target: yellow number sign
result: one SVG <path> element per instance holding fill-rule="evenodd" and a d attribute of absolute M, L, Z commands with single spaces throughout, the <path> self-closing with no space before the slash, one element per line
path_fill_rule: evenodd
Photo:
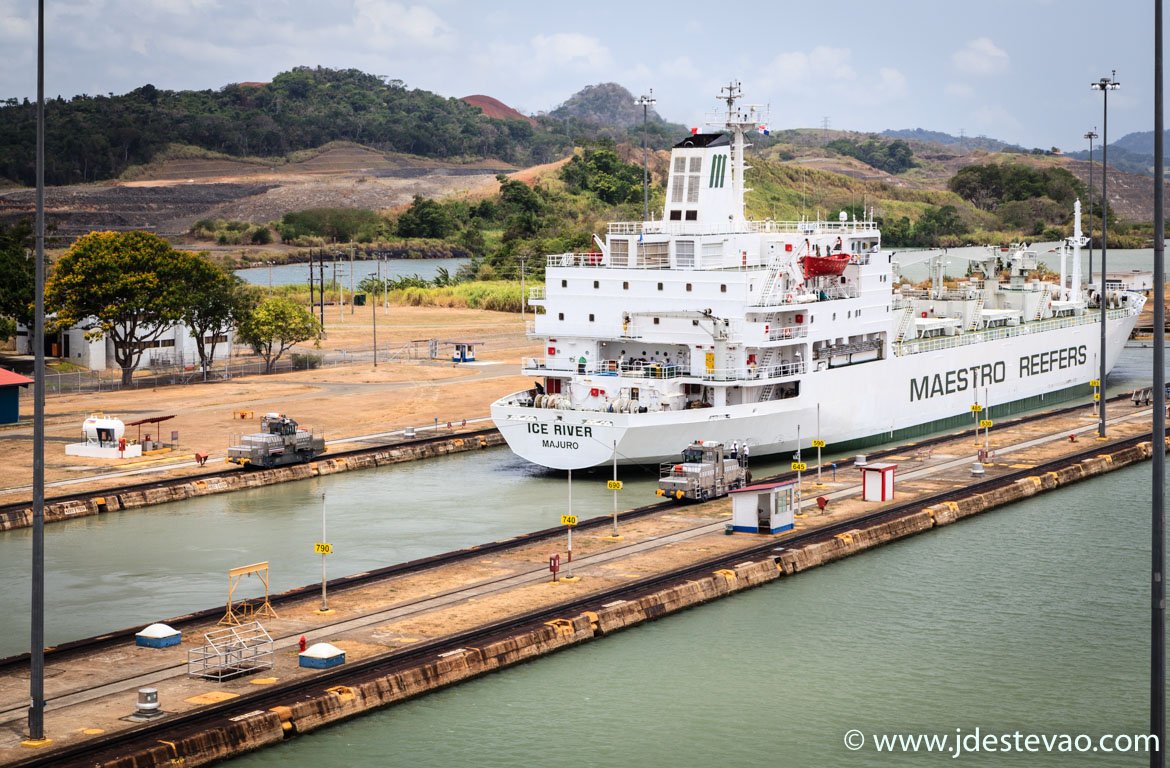
<path fill-rule="evenodd" d="M 1100 385 L 1100 380 L 1098 379 L 1092 379 L 1088 382 L 1091 387 L 1099 387 Z"/>
<path fill-rule="evenodd" d="M 1093 394 L 1093 398 L 1094 402 L 1096 402 L 1100 401 L 1100 393 L 1096 392 Z"/>
<path fill-rule="evenodd" d="M 608 480 L 607 483 L 607 490 L 615 491 L 623 489 L 623 482 L 619 480 Z"/>
<path fill-rule="evenodd" d="M 572 526 L 576 526 L 578 522 L 578 519 L 576 515 L 561 515 L 560 519 L 561 525 Z"/>
<path fill-rule="evenodd" d="M 970 407 L 970 411 L 973 413 L 981 413 L 983 410 L 983 406 L 977 403 Z"/>
<path fill-rule="evenodd" d="M 989 419 L 982 419 L 979 423 L 979 428 L 986 429 L 990 429 L 993 425 L 993 421 Z"/>
<path fill-rule="evenodd" d="M 315 542 L 314 549 L 315 554 L 320 554 L 327 555 L 333 553 L 333 549 L 331 543 L 319 542 Z"/>
<path fill-rule="evenodd" d="M 791 470 L 793 471 L 802 472 L 807 470 L 807 462 L 797 462 L 795 461 L 791 463 Z"/>
<path fill-rule="evenodd" d="M 826 445 L 825 440 L 815 439 L 810 443 L 813 448 L 824 448 Z"/>

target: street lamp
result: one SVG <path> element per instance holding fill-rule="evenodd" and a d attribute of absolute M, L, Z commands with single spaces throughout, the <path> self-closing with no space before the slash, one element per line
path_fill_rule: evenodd
<path fill-rule="evenodd" d="M 1093 215 L 1093 140 L 1099 137 L 1094 128 L 1085 134 L 1083 137 L 1089 140 L 1089 193 L 1088 208 L 1089 252 L 1088 280 L 1091 284 L 1092 279 L 1093 261 L 1093 247 L 1092 243 Z"/>
<path fill-rule="evenodd" d="M 648 196 L 648 175 L 647 132 L 648 108 L 656 104 L 656 100 L 653 97 L 653 91 L 651 88 L 648 95 L 642 95 L 634 104 L 643 106 L 643 130 L 642 134 L 644 210 L 644 221 L 649 221 Z"/>
<path fill-rule="evenodd" d="M 1107 192 L 1107 97 L 1109 91 L 1118 89 L 1120 85 L 1114 78 L 1117 71 L 1113 70 L 1109 78 L 1104 77 L 1090 85 L 1091 89 L 1101 91 L 1103 95 L 1102 160 L 1102 188 L 1102 233 L 1101 288 L 1099 298 L 1101 314 L 1099 391 L 1100 395 L 1098 412 L 1099 416 L 1098 437 L 1103 439 L 1106 435 L 1105 419 L 1106 415 L 1105 398 L 1105 387 L 1107 370 L 1106 357 L 1106 328 L 1107 311 L 1106 288 L 1107 238 L 1108 205 Z"/>

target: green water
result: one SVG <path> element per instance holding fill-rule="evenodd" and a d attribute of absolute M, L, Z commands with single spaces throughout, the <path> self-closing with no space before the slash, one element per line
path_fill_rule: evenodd
<path fill-rule="evenodd" d="M 1026 502 L 488 677 L 361 718 L 232 762 L 233 768 L 345 766 L 696 766 L 880 766 L 925 765 L 1129 766 L 1147 764 L 1146 754 L 882 754 L 844 749 L 843 736 L 850 729 L 872 732 L 973 733 L 1100 734 L 1145 732 L 1148 652 L 1148 464 Z"/>

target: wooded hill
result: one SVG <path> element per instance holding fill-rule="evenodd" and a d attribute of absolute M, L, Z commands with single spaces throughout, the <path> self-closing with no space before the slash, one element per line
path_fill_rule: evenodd
<path fill-rule="evenodd" d="M 623 141 L 630 129 L 579 119 L 571 114 L 527 120 L 494 120 L 470 104 L 358 71 L 302 67 L 278 75 L 268 84 L 232 84 L 215 91 L 166 91 L 147 84 L 127 94 L 55 98 L 46 103 L 46 182 L 55 185 L 114 179 L 130 166 L 146 164 L 169 145 L 189 145 L 234 157 L 279 158 L 334 141 L 349 141 L 385 151 L 458 161 L 492 158 L 519 165 L 544 163 L 564 156 L 584 137 L 608 136 Z M 28 185 L 34 184 L 35 104 L 10 99 L 0 107 L 0 177 Z M 651 144 L 660 147 L 664 134 L 677 135 L 676 125 L 665 131 L 657 118 Z"/>

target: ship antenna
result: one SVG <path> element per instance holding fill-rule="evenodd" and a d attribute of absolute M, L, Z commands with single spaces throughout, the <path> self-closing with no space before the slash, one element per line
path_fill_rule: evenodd
<path fill-rule="evenodd" d="M 726 86 L 721 87 L 718 99 L 726 103 L 727 110 L 722 127 L 730 133 L 732 142 L 731 151 L 731 179 L 733 199 L 733 214 L 734 224 L 745 224 L 744 201 L 746 190 L 744 180 L 747 167 L 744 161 L 745 150 L 748 145 L 745 139 L 746 131 L 758 129 L 764 124 L 765 118 L 759 105 L 745 105 L 737 110 L 736 104 L 742 97 L 742 89 L 739 81 L 733 80 Z"/>

